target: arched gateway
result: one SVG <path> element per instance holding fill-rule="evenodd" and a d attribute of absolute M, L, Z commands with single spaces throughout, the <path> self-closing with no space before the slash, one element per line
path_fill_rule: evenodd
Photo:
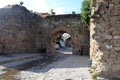
<path fill-rule="evenodd" d="M 50 47 L 47 47 L 48 51 L 49 52 L 50 52 L 54 53 L 55 49 L 54 44 L 54 42 L 58 35 L 65 33 L 66 33 L 70 34 L 71 38 L 72 46 L 73 50 L 73 54 L 77 54 L 81 53 L 79 52 L 80 50 L 84 53 L 82 54 L 88 55 L 89 53 L 89 43 L 88 34 L 89 36 L 87 29 L 83 24 L 81 21 L 80 16 L 79 14 L 70 14 L 66 15 L 59 15 L 47 16 L 45 19 L 47 24 L 46 24 L 48 27 L 47 31 L 49 31 L 46 34 L 46 38 L 48 38 L 47 44 L 49 45 L 46 45 Z"/>

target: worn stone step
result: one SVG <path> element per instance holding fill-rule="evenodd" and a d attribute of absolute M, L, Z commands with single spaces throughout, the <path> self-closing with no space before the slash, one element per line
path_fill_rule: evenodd
<path fill-rule="evenodd" d="M 26 59 L 13 62 L 4 64 L 1 65 L 8 68 L 17 69 L 25 69 L 25 68 L 34 66 L 35 62 L 37 64 L 36 62 L 40 62 L 41 60 L 41 56 L 38 56 L 34 57 Z"/>
<path fill-rule="evenodd" d="M 18 56 L 20 55 L 16 56 L 17 55 L 10 57 L 12 56 L 0 56 L 0 58 L 4 58 L 2 59 L 0 59 L 0 65 L 3 64 L 14 62 L 20 61 L 32 58 L 42 55 L 40 54 L 21 54 L 23 55 Z"/>

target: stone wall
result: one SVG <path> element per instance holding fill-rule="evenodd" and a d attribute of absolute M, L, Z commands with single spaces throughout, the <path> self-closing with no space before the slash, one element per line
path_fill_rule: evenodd
<path fill-rule="evenodd" d="M 120 0 L 92 0 L 92 11 L 91 15 L 90 36 L 90 56 L 92 60 L 92 65 L 93 71 L 98 73 L 102 76 L 109 78 L 114 77 L 119 77 L 120 79 Z"/>
<path fill-rule="evenodd" d="M 54 52 L 54 41 L 57 36 L 58 35 L 65 32 L 69 33 L 72 37 L 72 43 L 73 53 L 75 54 L 79 54 L 78 51 L 81 48 L 84 54 L 89 54 L 89 43 L 88 34 L 89 34 L 86 27 L 82 24 L 79 14 L 58 15 L 56 15 L 43 16 L 39 13 L 35 13 L 31 12 L 24 7 L 23 6 L 15 5 L 9 6 L 0 9 L 0 49 L 4 51 L 4 53 L 8 53 L 27 52 L 41 52 L 41 48 L 44 47 L 48 50 L 46 51 L 51 53 Z"/>
<path fill-rule="evenodd" d="M 10 53 L 27 52 L 33 52 L 35 51 L 36 43 L 35 45 L 36 38 L 35 40 L 36 36 L 36 30 L 41 26 L 40 22 L 41 24 L 43 20 L 43 18 L 29 11 L 24 7 L 17 5 L 11 5 L 13 6 L 8 6 L 4 8 L 1 8 L 0 11 L 0 42 L 1 48 L 0 48 L 1 50 L 4 45 L 4 53 Z"/>

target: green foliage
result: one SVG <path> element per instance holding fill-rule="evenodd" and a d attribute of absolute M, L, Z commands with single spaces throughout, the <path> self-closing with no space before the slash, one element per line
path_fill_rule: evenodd
<path fill-rule="evenodd" d="M 98 74 L 97 73 L 93 73 L 92 75 L 92 79 L 95 80 L 97 80 Z"/>
<path fill-rule="evenodd" d="M 82 22 L 87 26 L 89 26 L 90 18 L 91 11 L 90 4 L 90 0 L 83 0 L 82 5 L 81 12 L 80 16 L 81 14 Z"/>

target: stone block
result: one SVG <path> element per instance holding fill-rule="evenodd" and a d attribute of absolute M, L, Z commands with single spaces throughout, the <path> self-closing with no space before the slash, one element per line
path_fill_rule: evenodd
<path fill-rule="evenodd" d="M 120 29 L 113 31 L 113 33 L 112 34 L 116 35 L 120 35 Z"/>
<path fill-rule="evenodd" d="M 114 38 L 112 39 L 119 39 L 120 41 L 120 35 L 116 35 L 112 37 Z"/>
<path fill-rule="evenodd" d="M 114 47 L 115 52 L 116 51 L 120 51 L 120 47 Z"/>
<path fill-rule="evenodd" d="M 112 3 L 117 4 L 119 4 L 120 2 L 119 0 L 112 0 Z"/>

